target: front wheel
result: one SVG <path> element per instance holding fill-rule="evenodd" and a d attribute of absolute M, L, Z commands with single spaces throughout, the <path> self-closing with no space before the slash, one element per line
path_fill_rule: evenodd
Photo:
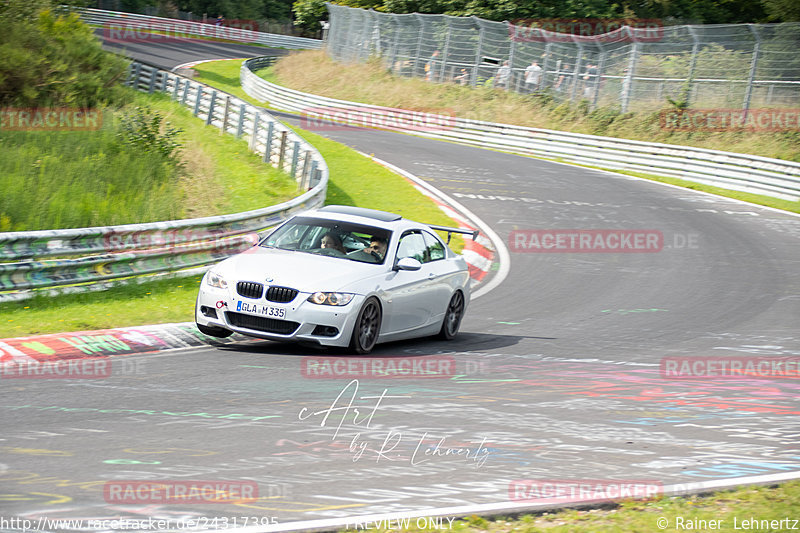
<path fill-rule="evenodd" d="M 451 298 L 447 308 L 441 329 L 438 336 L 442 339 L 447 340 L 452 340 L 458 332 L 464 312 L 464 297 L 462 291 L 456 291 Z"/>
<path fill-rule="evenodd" d="M 382 314 L 380 306 L 376 298 L 372 297 L 365 302 L 358 315 L 352 336 L 350 346 L 352 350 L 359 354 L 367 354 L 372 350 L 377 342 L 381 326 Z"/>

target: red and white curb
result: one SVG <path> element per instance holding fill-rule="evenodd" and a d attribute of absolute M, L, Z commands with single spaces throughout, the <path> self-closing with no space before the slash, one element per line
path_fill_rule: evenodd
<path fill-rule="evenodd" d="M 161 324 L 89 331 L 52 334 L 4 339 L 0 339 L 0 380 L 4 377 L 2 370 L 9 365 L 33 365 L 41 363 L 57 363 L 63 361 L 78 359 L 100 359 L 113 356 L 121 356 L 224 344 L 246 340 L 253 340 L 244 336 L 234 335 L 224 340 L 209 337 L 199 332 L 193 322 Z"/>

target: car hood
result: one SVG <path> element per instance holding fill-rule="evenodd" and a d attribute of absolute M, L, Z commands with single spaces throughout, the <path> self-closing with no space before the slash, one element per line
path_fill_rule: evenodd
<path fill-rule="evenodd" d="M 382 273 L 385 269 L 385 265 L 363 263 L 346 259 L 316 255 L 303 252 L 282 250 L 258 246 L 226 260 L 213 269 L 230 281 L 250 281 L 293 288 L 303 292 L 336 291 L 357 286 L 359 280 Z"/>

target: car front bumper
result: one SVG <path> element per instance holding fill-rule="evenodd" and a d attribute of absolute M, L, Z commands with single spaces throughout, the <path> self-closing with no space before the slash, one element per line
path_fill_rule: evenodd
<path fill-rule="evenodd" d="M 262 298 L 258 300 L 240 297 L 227 289 L 221 289 L 207 285 L 204 280 L 199 291 L 195 313 L 195 321 L 201 325 L 222 328 L 249 336 L 271 340 L 286 341 L 300 341 L 335 347 L 345 347 L 349 345 L 351 336 L 359 310 L 365 298 L 357 294 L 347 305 L 341 306 L 320 305 L 306 301 L 311 294 L 300 292 L 290 303 L 274 303 Z"/>

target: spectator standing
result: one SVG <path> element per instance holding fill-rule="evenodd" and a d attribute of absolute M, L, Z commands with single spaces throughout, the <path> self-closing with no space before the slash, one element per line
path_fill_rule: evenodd
<path fill-rule="evenodd" d="M 495 82 L 495 86 L 500 88 L 507 89 L 510 79 L 512 71 L 508 60 L 505 60 L 500 68 L 499 68 Z"/>
<path fill-rule="evenodd" d="M 528 94 L 535 92 L 538 89 L 541 82 L 542 74 L 542 70 L 537 61 L 533 61 L 525 70 L 525 89 Z"/>

